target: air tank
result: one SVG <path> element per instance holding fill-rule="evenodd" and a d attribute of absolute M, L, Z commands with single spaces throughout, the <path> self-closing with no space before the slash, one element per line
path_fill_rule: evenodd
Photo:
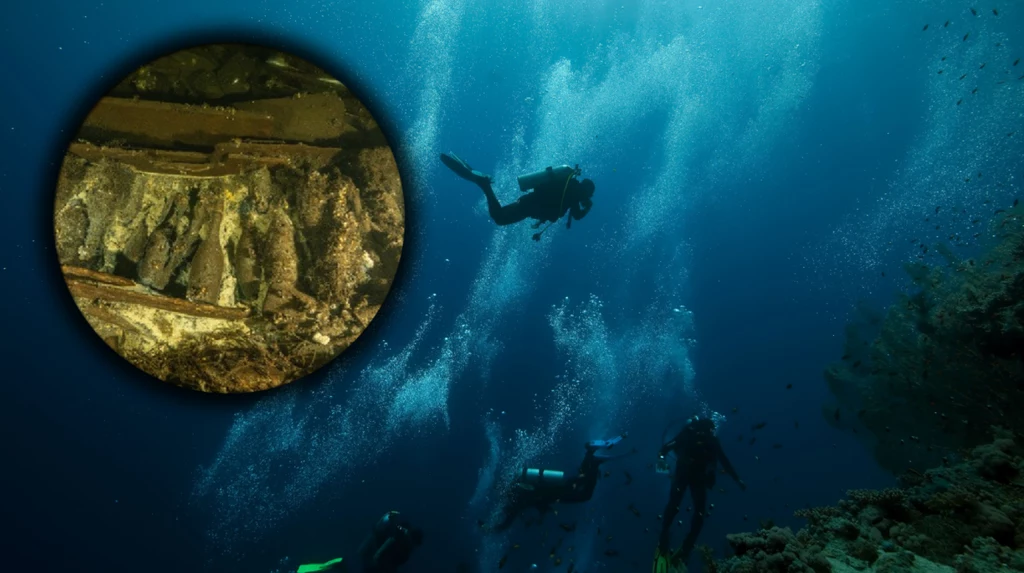
<path fill-rule="evenodd" d="M 522 480 L 527 483 L 535 485 L 555 485 L 562 482 L 564 478 L 564 472 L 560 471 L 531 468 L 524 468 L 522 476 Z"/>
<path fill-rule="evenodd" d="M 518 183 L 522 192 L 528 191 L 545 184 L 554 183 L 561 185 L 565 185 L 568 179 L 576 173 L 576 169 L 567 165 L 548 167 L 546 169 L 523 175 L 518 177 Z"/>

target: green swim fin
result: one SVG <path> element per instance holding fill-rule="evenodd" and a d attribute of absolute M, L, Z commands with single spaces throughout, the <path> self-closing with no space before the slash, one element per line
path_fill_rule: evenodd
<path fill-rule="evenodd" d="M 669 573 L 669 556 L 662 553 L 659 546 L 655 551 L 654 563 L 652 569 L 652 573 Z"/>
<path fill-rule="evenodd" d="M 490 181 L 490 177 L 483 173 L 472 169 L 468 164 L 453 153 L 442 153 L 440 156 L 442 162 L 457 175 L 462 178 L 470 181 L 474 183 L 479 184 Z"/>
<path fill-rule="evenodd" d="M 347 565 L 342 558 L 336 558 L 324 563 L 314 564 L 303 564 L 298 567 L 297 573 L 316 573 L 323 572 L 344 573 L 348 570 Z"/>

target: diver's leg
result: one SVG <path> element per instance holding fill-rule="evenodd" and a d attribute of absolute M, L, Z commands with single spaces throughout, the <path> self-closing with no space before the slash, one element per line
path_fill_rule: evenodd
<path fill-rule="evenodd" d="M 492 188 L 489 179 L 478 184 L 483 191 L 487 200 L 489 214 L 496 223 L 500 226 L 508 225 L 522 221 L 528 217 L 526 210 L 522 204 L 518 201 L 502 207 Z"/>
<path fill-rule="evenodd" d="M 506 499 L 506 504 L 504 510 L 504 519 L 492 530 L 498 532 L 503 531 L 509 528 L 516 519 L 529 507 L 534 506 L 532 492 L 520 488 L 514 483 Z"/>
<path fill-rule="evenodd" d="M 670 530 L 674 519 L 677 514 L 687 487 L 687 481 L 678 477 L 673 477 L 669 499 L 662 514 L 662 528 L 659 540 L 659 547 L 662 552 L 667 552 L 669 548 L 670 538 Z"/>
<path fill-rule="evenodd" d="M 695 545 L 697 539 L 701 531 L 705 515 L 706 497 L 707 490 L 704 483 L 691 484 L 691 495 L 693 499 L 693 516 L 691 520 L 690 529 L 681 547 L 679 555 L 683 563 L 687 560 Z"/>

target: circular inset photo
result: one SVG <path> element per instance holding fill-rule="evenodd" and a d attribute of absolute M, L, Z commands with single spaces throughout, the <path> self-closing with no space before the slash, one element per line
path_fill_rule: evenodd
<path fill-rule="evenodd" d="M 357 339 L 377 313 L 389 292 L 402 253 L 405 217 L 402 187 L 395 158 L 375 119 L 342 83 L 308 61 L 260 46 L 225 44 L 195 47 L 155 60 L 130 74 L 92 109 L 67 151 L 59 173 L 54 210 L 56 248 L 68 288 L 86 320 L 110 347 L 137 367 L 163 381 L 205 392 L 228 393 L 251 392 L 284 385 L 320 368 Z"/>

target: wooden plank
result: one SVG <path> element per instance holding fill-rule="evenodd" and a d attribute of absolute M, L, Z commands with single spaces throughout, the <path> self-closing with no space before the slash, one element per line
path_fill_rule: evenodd
<path fill-rule="evenodd" d="M 120 137 L 132 142 L 168 147 L 179 145 L 191 145 L 212 147 L 218 143 L 235 138 L 272 138 L 275 134 L 275 120 L 265 113 L 244 111 L 231 108 L 194 106 L 172 103 L 109 97 L 104 97 L 90 113 L 82 127 L 80 137 L 89 140 L 108 140 Z"/>
<path fill-rule="evenodd" d="M 85 142 L 76 142 L 71 144 L 68 152 L 93 162 L 103 159 L 110 159 L 129 166 L 143 173 L 165 174 L 186 177 L 221 177 L 240 174 L 254 165 L 290 165 L 296 157 L 307 159 L 319 166 L 326 165 L 341 149 L 333 147 L 323 147 L 301 144 L 273 142 L 232 141 L 217 144 L 212 153 L 150 149 L 130 149 L 100 146 Z"/>
<path fill-rule="evenodd" d="M 69 289 L 75 298 L 134 304 L 165 310 L 177 313 L 200 317 L 233 320 L 242 320 L 249 317 L 251 311 L 247 308 L 231 308 L 201 303 L 195 303 L 187 300 L 157 295 L 100 283 L 87 282 L 72 278 L 66 278 Z"/>
<path fill-rule="evenodd" d="M 62 265 L 62 271 L 66 277 L 71 277 L 77 279 L 86 279 L 101 283 L 122 286 L 133 287 L 138 285 L 130 279 L 116 275 L 95 271 L 85 268 L 67 265 Z"/>

